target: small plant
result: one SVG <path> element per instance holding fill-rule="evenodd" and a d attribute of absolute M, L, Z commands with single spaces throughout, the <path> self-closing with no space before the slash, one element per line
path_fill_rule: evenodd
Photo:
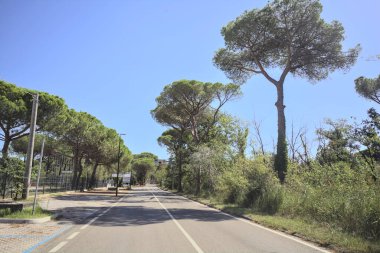
<path fill-rule="evenodd" d="M 21 211 L 13 212 L 13 213 L 9 210 L 11 209 L 6 209 L 0 210 L 0 217 L 3 218 L 25 219 L 39 218 L 48 216 L 52 215 L 50 211 L 43 210 L 41 207 L 37 206 L 35 210 L 35 214 L 33 216 L 32 211 L 32 207 L 25 208 Z"/>

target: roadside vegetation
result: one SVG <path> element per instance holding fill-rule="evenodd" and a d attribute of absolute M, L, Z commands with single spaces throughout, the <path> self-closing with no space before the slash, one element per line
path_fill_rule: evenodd
<path fill-rule="evenodd" d="M 85 112 L 78 112 L 73 109 L 69 109 L 62 98 L 43 92 L 25 89 L 4 81 L 0 81 L 0 139 L 3 144 L 0 162 L 0 192 L 2 198 L 11 197 L 15 199 L 19 199 L 24 188 L 23 179 L 25 171 L 25 161 L 29 139 L 30 122 L 32 106 L 32 94 L 39 92 L 40 97 L 37 121 L 38 126 L 33 157 L 34 165 L 32 172 L 32 181 L 36 178 L 38 167 L 38 160 L 40 156 L 42 139 L 46 139 L 41 177 L 47 179 L 54 180 L 53 187 L 58 182 L 62 182 L 63 178 L 71 182 L 66 182 L 65 189 L 90 189 L 96 186 L 96 182 L 109 178 L 111 173 L 115 173 L 118 157 L 122 168 L 128 167 L 132 159 L 132 154 L 116 131 L 103 125 L 103 123 L 95 117 Z M 120 139 L 121 148 L 118 155 L 118 144 Z"/>
<path fill-rule="evenodd" d="M 62 98 L 41 92 L 37 142 L 34 159 L 40 156 L 39 148 L 43 135 L 47 139 L 46 156 L 58 154 L 71 158 L 72 166 L 71 189 L 93 188 L 99 178 L 107 178 L 112 173 L 116 173 L 117 161 L 127 171 L 131 171 L 133 183 L 142 185 L 149 181 L 230 213 L 246 216 L 267 226 L 286 231 L 319 243 L 324 246 L 343 252 L 380 252 L 380 115 L 377 108 L 368 108 L 366 119 L 361 122 L 345 119 L 328 119 L 323 126 L 315 130 L 317 145 L 309 139 L 310 134 L 304 129 L 287 128 L 284 99 L 284 88 L 286 77 L 290 74 L 314 83 L 327 77 L 336 70 L 348 71 L 355 63 L 360 52 L 360 45 L 343 50 L 344 28 L 339 21 L 327 22 L 321 18 L 322 6 L 318 0 L 274 0 L 261 9 L 247 11 L 221 29 L 226 46 L 216 51 L 213 60 L 216 67 L 222 70 L 233 83 L 205 82 L 194 80 L 178 80 L 166 85 L 156 100 L 156 106 L 151 112 L 153 119 L 167 128 L 157 139 L 159 145 L 166 148 L 170 156 L 168 164 L 154 164 L 158 157 L 148 152 L 132 155 L 115 130 L 105 127 L 102 122 L 90 114 L 69 109 Z M 0 165 L 0 190 L 4 198 L 7 192 L 13 192 L 16 200 L 23 189 L 24 164 L 22 158 L 26 152 L 30 125 L 31 91 L 0 80 L 0 139 L 3 143 Z M 240 87 L 256 75 L 262 75 L 276 89 L 275 108 L 278 117 L 276 134 L 277 142 L 272 150 L 267 150 L 259 122 L 247 123 L 223 111 L 226 104 L 242 95 Z M 351 83 L 359 95 L 379 106 L 380 102 L 380 76 L 376 78 L 359 77 Z M 58 172 L 52 170 L 50 160 L 45 160 L 43 176 Z M 116 151 L 121 141 L 121 152 Z M 8 215 L 5 210 L 1 215 Z"/>
<path fill-rule="evenodd" d="M 156 100 L 157 106 L 151 112 L 154 119 L 168 128 L 158 139 L 159 144 L 166 147 L 171 156 L 169 166 L 157 168 L 155 175 L 158 183 L 162 186 L 234 214 L 245 215 L 260 223 L 296 234 L 343 252 L 380 252 L 380 115 L 374 107 L 368 110 L 368 118 L 362 122 L 354 122 L 343 119 L 327 120 L 323 126 L 315 130 L 317 144 L 311 144 L 310 135 L 305 129 L 286 129 L 284 90 L 285 78 L 289 73 L 314 82 L 327 78 L 330 73 L 338 69 L 348 70 L 355 62 L 360 51 L 360 46 L 343 51 L 344 28 L 337 20 L 327 24 L 320 16 L 322 7 L 318 0 L 274 1 L 262 8 L 246 12 L 222 28 L 222 35 L 225 40 L 225 48 L 216 51 L 214 62 L 229 78 L 239 85 L 201 82 L 194 80 L 179 80 L 167 85 Z M 263 75 L 277 90 L 276 108 L 278 116 L 277 146 L 269 152 L 264 144 L 259 121 L 248 124 L 222 111 L 224 105 L 240 96 L 240 86 L 254 75 Z M 361 96 L 379 104 L 380 79 L 360 77 L 351 84 Z M 250 128 L 253 136 L 251 153 L 247 153 L 248 140 Z M 279 76 L 272 76 L 273 70 L 278 70 Z"/>
<path fill-rule="evenodd" d="M 32 214 L 32 207 L 29 207 L 25 208 L 21 211 L 11 212 L 10 209 L 0 209 L 0 218 L 19 219 L 27 219 L 40 218 L 47 217 L 52 215 L 52 212 L 45 210 L 38 206 L 36 206 L 35 212 L 36 213 Z"/>

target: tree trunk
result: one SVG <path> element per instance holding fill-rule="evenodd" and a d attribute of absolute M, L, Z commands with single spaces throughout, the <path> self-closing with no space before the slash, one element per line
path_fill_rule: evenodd
<path fill-rule="evenodd" d="M 8 156 L 8 152 L 11 141 L 9 138 L 8 139 L 6 135 L 5 138 L 5 139 L 3 143 L 2 153 L 2 157 L 5 158 L 9 157 Z"/>
<path fill-rule="evenodd" d="M 96 173 L 98 165 L 99 165 L 98 162 L 95 162 L 92 173 L 89 185 L 89 188 L 92 189 L 94 187 L 96 179 Z"/>
<path fill-rule="evenodd" d="M 275 157 L 275 161 L 274 165 L 281 183 L 283 183 L 285 179 L 285 175 L 287 170 L 288 161 L 288 157 L 286 138 L 286 123 L 284 110 L 285 108 L 284 101 L 283 82 L 279 82 L 276 87 L 277 87 L 277 101 L 275 104 L 277 109 L 278 117 L 278 130 L 277 149 L 277 153 Z"/>
<path fill-rule="evenodd" d="M 79 168 L 79 152 L 80 151 L 76 150 L 74 156 L 74 166 L 73 170 L 72 185 L 72 189 L 76 190 L 75 189 L 77 184 L 77 180 Z"/>
<path fill-rule="evenodd" d="M 201 183 L 201 169 L 202 168 L 198 167 L 196 173 L 196 189 L 195 194 L 197 197 L 200 193 Z"/>
<path fill-rule="evenodd" d="M 76 181 L 75 189 L 77 190 L 79 185 L 82 182 L 80 182 L 83 170 L 82 161 L 82 157 L 80 157 L 79 160 L 79 168 L 78 175 Z"/>
<path fill-rule="evenodd" d="M 182 172 L 182 153 L 181 150 L 179 154 L 178 169 L 178 192 L 182 192 L 183 191 L 182 184 L 182 175 L 183 177 Z"/>

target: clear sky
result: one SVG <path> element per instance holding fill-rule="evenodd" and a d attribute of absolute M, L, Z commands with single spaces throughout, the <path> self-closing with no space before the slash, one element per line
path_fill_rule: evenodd
<path fill-rule="evenodd" d="M 155 106 L 155 100 L 165 85 L 180 79 L 192 79 L 215 82 L 230 82 L 220 70 L 213 66 L 212 59 L 214 52 L 225 44 L 219 30 L 244 11 L 264 6 L 267 2 L 262 0 L 37 0 L 0 0 L 0 79 L 10 82 L 22 87 L 44 91 L 64 98 L 68 106 L 78 111 L 85 111 L 97 117 L 107 126 L 126 134 L 124 140 L 133 153 L 152 152 L 163 158 L 167 157 L 165 149 L 158 146 L 156 139 L 165 130 L 151 118 L 150 112 Z M 380 73 L 380 62 L 370 57 L 380 54 L 380 34 L 378 28 L 380 21 L 380 0 L 322 0 L 324 8 L 322 15 L 328 22 L 335 19 L 343 23 L 346 33 L 345 50 L 360 43 L 363 49 L 355 66 L 348 73 L 336 72 L 317 84 L 310 84 L 304 79 L 289 77 L 285 84 L 285 101 L 288 126 L 293 122 L 296 127 L 307 126 L 311 139 L 315 129 L 327 118 L 334 119 L 356 117 L 360 119 L 365 118 L 367 109 L 376 105 L 361 98 L 355 92 L 353 80 L 360 76 L 377 77 Z M 275 88 L 262 77 L 255 76 L 242 86 L 243 97 L 227 105 L 225 111 L 249 123 L 255 119 L 262 123 L 264 141 L 270 151 L 272 146 L 272 139 L 276 138 L 277 116 L 274 104 L 276 99 Z"/>

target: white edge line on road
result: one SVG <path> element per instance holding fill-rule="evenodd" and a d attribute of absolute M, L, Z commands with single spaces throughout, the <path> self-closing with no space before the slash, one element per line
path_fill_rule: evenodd
<path fill-rule="evenodd" d="M 79 233 L 80 232 L 76 232 L 72 233 L 68 238 L 67 236 L 67 240 L 70 240 L 77 236 Z"/>
<path fill-rule="evenodd" d="M 67 241 L 63 241 L 61 242 L 55 247 L 51 250 L 50 249 L 49 253 L 53 253 L 58 251 L 60 249 L 66 244 L 67 244 Z"/>
<path fill-rule="evenodd" d="M 187 200 L 189 200 L 202 206 L 216 211 L 222 214 L 230 217 L 250 225 L 256 227 L 260 228 L 264 230 L 268 231 L 281 236 L 299 243 L 319 251 L 325 253 L 330 253 L 333 251 L 330 251 L 326 250 L 307 242 L 303 241 L 303 240 L 290 235 L 288 235 L 282 232 L 271 229 L 256 223 L 256 222 L 246 219 L 241 218 L 224 212 L 206 205 L 190 199 L 180 195 L 177 195 L 168 191 L 163 190 L 161 190 L 174 195 L 179 196 Z"/>
<path fill-rule="evenodd" d="M 198 253 L 204 253 L 203 251 L 198 245 L 192 238 L 184 229 L 179 223 L 172 215 L 167 209 L 159 200 L 151 190 L 151 193 L 154 197 L 156 200 L 160 205 L 167 213 L 173 221 L 185 236 Z"/>

